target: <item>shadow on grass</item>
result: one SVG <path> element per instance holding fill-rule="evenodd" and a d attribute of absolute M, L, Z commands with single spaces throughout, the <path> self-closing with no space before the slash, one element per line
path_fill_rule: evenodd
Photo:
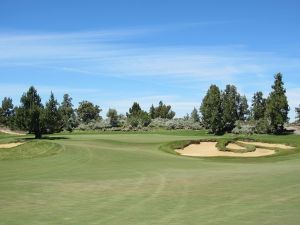
<path fill-rule="evenodd" d="M 43 137 L 39 139 L 33 138 L 35 137 L 30 137 L 22 138 L 22 140 L 25 140 L 23 141 L 28 140 L 59 140 L 70 139 L 67 137 L 63 137 L 59 136 L 61 137 L 55 136 L 43 136 Z"/>

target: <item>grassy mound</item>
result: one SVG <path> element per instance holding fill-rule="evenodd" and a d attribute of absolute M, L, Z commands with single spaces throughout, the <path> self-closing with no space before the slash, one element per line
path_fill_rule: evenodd
<path fill-rule="evenodd" d="M 0 149 L 0 160 L 10 160 L 23 159 L 27 159 L 39 157 L 44 157 L 53 155 L 57 154 L 62 151 L 62 147 L 58 144 L 47 141 L 32 141 L 16 147 L 12 148 L 4 149 Z"/>

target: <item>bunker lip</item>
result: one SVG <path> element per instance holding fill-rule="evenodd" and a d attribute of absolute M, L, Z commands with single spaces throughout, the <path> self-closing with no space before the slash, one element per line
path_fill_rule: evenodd
<path fill-rule="evenodd" d="M 216 146 L 217 142 L 210 142 L 206 141 L 208 142 L 201 142 L 198 144 L 192 144 L 182 149 L 176 149 L 175 151 L 181 155 L 187 156 L 204 157 L 217 157 L 221 156 L 234 157 L 258 157 L 271 155 L 275 154 L 275 150 L 271 150 L 262 148 L 256 148 L 256 150 L 252 152 L 241 153 L 237 153 L 228 151 L 220 151 Z"/>
<path fill-rule="evenodd" d="M 0 144 L 0 149 L 3 148 L 4 149 L 16 147 L 25 143 L 19 142 L 18 143 L 14 143 Z"/>

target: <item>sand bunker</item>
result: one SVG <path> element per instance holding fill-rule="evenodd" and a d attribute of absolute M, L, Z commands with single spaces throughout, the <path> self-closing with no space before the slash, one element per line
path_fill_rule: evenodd
<path fill-rule="evenodd" d="M 192 144 L 188 146 L 183 149 L 179 149 L 175 150 L 177 152 L 182 155 L 189 156 L 211 157 L 221 156 L 236 157 L 257 157 L 271 155 L 275 153 L 275 151 L 261 148 L 256 148 L 256 150 L 252 152 L 241 153 L 237 153 L 225 151 L 219 151 L 217 147 L 216 146 L 217 142 L 202 142 L 199 144 Z M 238 146 L 240 150 L 242 147 Z"/>
<path fill-rule="evenodd" d="M 234 143 L 229 143 L 226 147 L 230 149 L 237 150 L 246 150 L 246 148 L 238 145 Z"/>
<path fill-rule="evenodd" d="M 25 144 L 20 142 L 18 143 L 12 143 L 4 144 L 0 144 L 0 148 L 12 148 L 23 144 Z"/>
<path fill-rule="evenodd" d="M 259 142 L 251 142 L 239 141 L 237 142 L 242 143 L 244 144 L 257 146 L 262 147 L 273 148 L 288 149 L 294 149 L 294 147 L 283 144 L 274 144 Z"/>
<path fill-rule="evenodd" d="M 27 135 L 25 133 L 17 132 L 6 129 L 0 129 L 0 132 L 13 135 L 21 135 L 19 136 Z"/>

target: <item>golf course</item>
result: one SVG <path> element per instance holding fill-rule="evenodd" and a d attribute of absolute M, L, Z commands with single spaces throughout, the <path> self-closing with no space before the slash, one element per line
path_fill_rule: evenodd
<path fill-rule="evenodd" d="M 268 224 L 272 225 L 297 224 L 300 220 L 300 153 L 300 138 L 296 135 L 252 135 L 251 139 L 263 142 L 283 144 L 294 146 L 292 150 L 279 151 L 270 156 L 245 158 L 237 157 L 196 157 L 182 156 L 175 152 L 175 148 L 189 141 L 233 139 L 239 137 L 231 134 L 220 136 L 209 135 L 204 131 L 188 131 L 180 130 L 176 131 L 124 132 L 81 132 L 53 134 L 36 141 L 33 135 L 20 136 L 1 133 L 0 144 L 15 143 L 23 143 L 13 148 L 0 148 L 0 224 L 6 225 L 31 224 L 176 224 Z"/>

